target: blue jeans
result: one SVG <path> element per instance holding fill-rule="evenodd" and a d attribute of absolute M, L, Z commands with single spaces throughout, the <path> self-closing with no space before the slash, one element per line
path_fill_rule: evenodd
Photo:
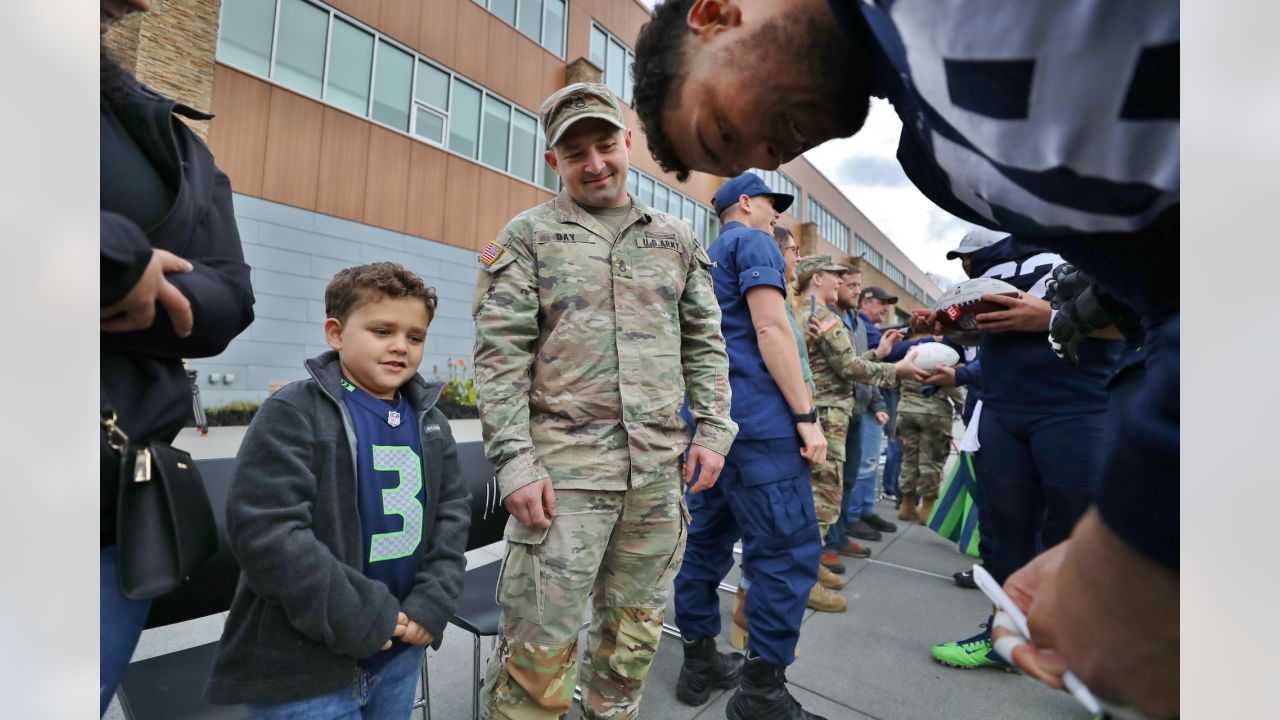
<path fill-rule="evenodd" d="M 894 437 L 889 437 L 886 448 L 886 458 L 882 481 L 883 493 L 900 498 L 899 478 L 903 456 L 902 444 Z"/>
<path fill-rule="evenodd" d="M 117 550 L 115 546 L 100 549 L 100 716 L 104 714 L 120 682 L 135 649 L 145 624 L 150 604 L 150 600 L 132 600 L 125 597 L 120 592 L 117 579 Z"/>
<path fill-rule="evenodd" d="M 355 682 L 351 685 L 330 693 L 300 700 L 274 704 L 248 705 L 249 717 L 255 720 L 407 720 L 411 715 L 418 681 L 424 658 L 424 647 L 410 647 L 374 670 L 360 668 Z"/>
<path fill-rule="evenodd" d="M 883 427 L 876 420 L 874 414 L 868 412 L 863 414 L 860 427 L 861 445 L 861 460 L 853 491 L 849 516 L 853 521 L 874 513 L 876 501 L 876 473 L 879 463 L 881 442 L 884 437 Z"/>
<path fill-rule="evenodd" d="M 825 550 L 833 552 L 845 545 L 848 539 L 847 525 L 859 519 L 851 515 L 851 505 L 853 494 L 853 489 L 859 468 L 861 456 L 861 415 L 852 418 L 847 435 L 845 460 L 842 470 L 842 489 L 841 512 L 838 521 L 831 526 L 824 540 Z"/>

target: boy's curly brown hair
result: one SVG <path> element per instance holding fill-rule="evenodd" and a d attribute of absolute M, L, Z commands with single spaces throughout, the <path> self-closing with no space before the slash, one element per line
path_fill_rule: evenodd
<path fill-rule="evenodd" d="M 398 264 L 390 262 L 377 262 L 343 269 L 334 276 L 325 290 L 325 307 L 327 316 L 345 322 L 352 312 L 362 305 L 388 297 L 394 298 L 409 297 L 421 299 L 427 311 L 428 324 L 433 320 L 438 301 L 434 288 L 427 286 L 419 276 Z"/>

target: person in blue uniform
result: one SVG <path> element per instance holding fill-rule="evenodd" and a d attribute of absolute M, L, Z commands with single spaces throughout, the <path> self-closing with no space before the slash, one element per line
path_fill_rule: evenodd
<path fill-rule="evenodd" d="M 781 4 L 745 0 L 667 0 L 636 37 L 633 98 L 653 155 L 663 169 L 681 178 L 694 169 L 728 176 L 747 166 L 771 169 L 832 138 L 854 135 L 863 125 L 873 96 L 887 99 L 904 123 L 896 157 L 911 182 L 932 201 L 956 216 L 1060 254 L 1142 318 L 1143 352 L 1112 385 L 1117 421 L 1102 472 L 1096 510 L 1090 510 L 1065 548 L 1063 563 L 1040 566 L 1042 574 L 1093 578 L 1083 582 L 1040 582 L 1054 597 L 1030 607 L 1032 626 L 1045 607 L 1067 606 L 1077 611 L 1044 618 L 1063 660 L 1091 687 L 1153 715 L 1177 714 L 1178 562 L 1178 518 L 1179 372 L 1178 216 L 1180 199 L 1179 5 L 1172 0 L 1141 3 L 997 3 L 943 7 L 926 0 L 799 0 Z M 1150 616 L 1155 607 L 1165 620 L 1135 643 L 1115 631 L 1127 621 Z M 1101 553 L 1115 559 L 1114 567 L 1089 569 L 1088 557 Z M 1135 588 L 1117 580 L 1136 573 L 1147 580 Z"/>
<path fill-rule="evenodd" d="M 773 192 L 756 174 L 745 173 L 724 183 L 712 201 L 724 225 L 708 250 L 730 366 L 731 416 L 740 428 L 716 485 L 687 497 L 691 520 L 683 565 L 675 581 L 674 600 L 677 624 L 685 641 L 685 659 L 676 695 L 684 702 L 705 702 L 711 687 L 740 674 L 738 689 L 726 709 L 730 718 L 774 717 L 801 720 L 818 717 L 804 711 L 785 687 L 785 668 L 795 660 L 795 648 L 810 589 L 815 585 L 821 548 L 810 481 L 810 467 L 825 459 L 826 446 L 802 372 L 796 342 L 786 308 L 785 261 L 771 233 L 780 213 L 792 203 L 792 196 Z M 744 610 L 749 632 L 745 661 L 714 652 L 714 639 L 720 632 L 720 604 L 717 587 L 733 564 L 732 546 L 741 538 L 743 545 L 743 573 L 752 579 Z"/>
<path fill-rule="evenodd" d="M 438 648 L 463 583 L 470 505 L 449 423 L 435 406 L 444 385 L 425 382 L 417 373 L 437 299 L 434 290 L 400 265 L 384 262 L 342 269 L 325 291 L 325 337 L 332 350 L 306 362 L 309 378 L 286 386 L 264 402 L 247 431 L 238 455 L 227 503 L 227 536 L 242 573 L 216 654 L 207 694 L 215 704 L 247 704 L 250 718 L 323 717 L 409 718 L 426 645 Z"/>

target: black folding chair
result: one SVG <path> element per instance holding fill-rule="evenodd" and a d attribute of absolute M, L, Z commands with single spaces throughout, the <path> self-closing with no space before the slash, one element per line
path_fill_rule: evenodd
<path fill-rule="evenodd" d="M 481 668 L 481 637 L 495 637 L 498 632 L 501 610 L 495 599 L 501 563 L 493 562 L 467 571 L 462 592 L 457 601 L 455 613 L 449 622 L 473 635 L 473 689 L 472 698 L 473 718 L 479 718 L 479 700 L 483 679 Z M 501 540 L 509 513 L 503 507 L 492 464 L 484 455 L 482 442 L 459 443 L 458 452 L 467 486 L 471 493 L 472 518 L 466 548 L 470 550 L 486 546 Z"/>

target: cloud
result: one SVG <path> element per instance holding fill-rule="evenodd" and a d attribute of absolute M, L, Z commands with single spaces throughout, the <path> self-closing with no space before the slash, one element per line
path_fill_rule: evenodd
<path fill-rule="evenodd" d="M 837 183 L 866 187 L 882 187 L 889 188 L 907 186 L 909 181 L 896 159 L 892 156 L 886 157 L 882 155 L 857 155 L 846 159 L 839 164 L 835 179 Z"/>

